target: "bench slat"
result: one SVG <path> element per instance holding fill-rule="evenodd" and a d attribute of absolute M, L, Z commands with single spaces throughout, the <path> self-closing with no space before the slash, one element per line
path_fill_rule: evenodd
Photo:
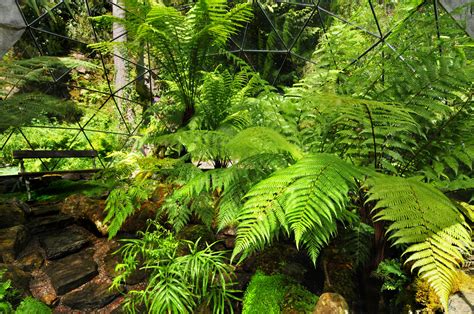
<path fill-rule="evenodd" d="M 72 174 L 90 174 L 95 173 L 99 171 L 99 169 L 82 169 L 80 170 L 62 170 L 52 171 L 32 172 L 22 172 L 24 173 L 19 172 L 16 176 L 23 177 L 40 177 L 46 175 L 51 175 Z"/>
<path fill-rule="evenodd" d="M 87 157 L 91 158 L 99 156 L 98 155 L 97 151 L 93 150 L 59 150 L 55 151 L 49 150 L 19 150 L 17 151 L 13 151 L 13 158 L 18 159 L 49 158 L 83 158 Z"/>

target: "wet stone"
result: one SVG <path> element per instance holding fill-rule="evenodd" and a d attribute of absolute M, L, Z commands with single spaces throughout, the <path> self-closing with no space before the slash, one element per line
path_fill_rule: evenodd
<path fill-rule="evenodd" d="M 89 238 L 86 234 L 87 231 L 76 228 L 67 228 L 57 233 L 43 235 L 40 239 L 40 245 L 44 248 L 46 255 L 46 259 L 56 259 L 78 251 L 89 243 Z"/>
<path fill-rule="evenodd" d="M 106 283 L 97 284 L 91 281 L 79 290 L 71 292 L 65 295 L 62 299 L 62 304 L 66 305 L 73 309 L 79 310 L 94 309 L 99 309 L 107 305 L 120 295 L 121 292 L 117 290 L 110 290 L 109 287 L 110 285 Z"/>
<path fill-rule="evenodd" d="M 32 234 L 35 234 L 48 231 L 48 232 L 52 230 L 61 229 L 73 223 L 73 219 L 71 216 L 60 214 L 60 215 L 40 217 L 32 219 L 27 225 L 28 228 Z"/>
<path fill-rule="evenodd" d="M 93 254 L 92 250 L 87 250 L 79 253 L 73 254 L 53 262 L 45 268 L 46 274 L 50 277 L 53 287 L 58 295 L 62 295 L 80 286 L 89 281 L 97 275 L 98 275 L 98 265 L 93 260 Z"/>

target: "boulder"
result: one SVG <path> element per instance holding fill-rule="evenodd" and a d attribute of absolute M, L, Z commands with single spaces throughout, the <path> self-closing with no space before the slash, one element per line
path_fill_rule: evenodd
<path fill-rule="evenodd" d="M 24 224 L 25 220 L 25 212 L 19 204 L 15 202 L 10 202 L 8 203 L 4 203 L 0 204 L 0 228 L 7 228 L 18 225 Z"/>
<path fill-rule="evenodd" d="M 97 275 L 98 275 L 98 265 L 93 260 L 93 253 L 90 249 L 85 251 L 71 255 L 55 261 L 48 265 L 45 269 L 46 274 L 48 275 L 57 294 L 62 295 L 80 286 L 89 281 Z"/>
<path fill-rule="evenodd" d="M 349 307 L 346 301 L 340 294 L 334 293 L 323 293 L 320 297 L 312 314 L 342 314 L 349 313 Z"/>
<path fill-rule="evenodd" d="M 46 255 L 46 259 L 56 259 L 78 251 L 88 244 L 92 235 L 91 235 L 85 230 L 77 226 L 73 226 L 65 229 L 56 233 L 46 234 L 40 237 L 40 245 L 44 248 Z"/>
<path fill-rule="evenodd" d="M 108 234 L 108 226 L 103 224 L 103 221 L 106 216 L 105 210 L 106 200 L 101 198 L 93 198 L 85 196 L 81 194 L 76 194 L 66 198 L 61 208 L 61 212 L 69 215 L 77 219 L 83 219 L 92 222 L 97 230 L 104 236 Z M 141 208 L 128 218 L 121 227 L 121 231 L 133 234 L 140 230 L 145 230 L 148 225 L 148 220 L 156 218 L 156 209 L 160 206 L 160 202 L 156 201 L 147 201 L 142 204 Z"/>
<path fill-rule="evenodd" d="M 105 210 L 105 200 L 87 197 L 81 194 L 77 194 L 69 196 L 65 199 L 62 205 L 61 210 L 62 213 L 69 215 L 77 219 L 82 219 L 87 220 L 91 222 L 95 225 L 97 230 L 103 235 L 107 235 L 107 228 L 102 223 L 105 217 L 104 208 Z"/>
<path fill-rule="evenodd" d="M 13 227 L 2 229 L 0 229 L 0 261 L 11 263 L 16 258 L 21 250 L 24 249 L 29 240 L 29 235 L 24 225 L 18 225 Z"/>
<path fill-rule="evenodd" d="M 66 305 L 72 309 L 81 310 L 87 310 L 98 309 L 102 308 L 112 302 L 116 298 L 120 295 L 121 291 L 109 289 L 110 284 L 104 283 L 100 283 L 90 282 L 85 285 L 80 289 L 69 293 L 63 296 L 62 300 L 62 304 Z"/>

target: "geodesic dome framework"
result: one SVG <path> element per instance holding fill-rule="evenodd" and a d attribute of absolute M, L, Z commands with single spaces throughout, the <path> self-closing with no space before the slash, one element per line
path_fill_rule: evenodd
<path fill-rule="evenodd" d="M 142 106 L 152 105 L 158 96 L 151 92 L 147 98 L 138 101 L 125 91 L 133 86 L 137 81 L 157 75 L 150 64 L 139 64 L 124 54 L 116 54 L 106 55 L 100 52 L 95 52 L 88 48 L 89 44 L 105 41 L 115 41 L 127 35 L 125 31 L 112 37 L 104 35 L 90 18 L 99 16 L 105 12 L 97 11 L 93 0 L 77 0 L 70 6 L 63 0 L 55 0 L 52 6 L 38 15 L 28 14 L 25 5 L 16 0 L 16 5 L 21 12 L 23 21 L 26 26 L 25 31 L 16 47 L 28 56 L 55 56 L 57 45 L 67 46 L 72 50 L 82 51 L 77 57 L 95 61 L 99 67 L 100 77 L 105 83 L 101 86 L 87 86 L 79 84 L 79 80 L 71 80 L 71 76 L 83 76 L 91 75 L 85 69 L 67 68 L 61 71 L 49 71 L 50 76 L 46 81 L 46 92 L 66 90 L 75 94 L 87 93 L 88 97 L 94 99 L 85 114 L 69 125 L 36 123 L 12 129 L 0 136 L 0 148 L 2 152 L 15 135 L 23 140 L 23 149 L 36 149 L 30 138 L 38 135 L 38 130 L 47 129 L 71 134 L 67 144 L 69 149 L 74 148 L 80 142 L 84 149 L 97 149 L 94 140 L 98 137 L 114 137 L 118 146 L 125 147 L 138 132 L 143 121 L 132 121 L 127 118 L 127 113 L 122 104 L 131 104 Z M 411 64 L 391 41 L 394 30 L 409 24 L 417 14 L 431 14 L 433 21 L 432 31 L 438 39 L 444 34 L 439 16 L 445 16 L 464 1 L 425 1 L 401 15 L 385 17 L 383 23 L 380 21 L 375 3 L 370 0 L 362 2 L 359 9 L 369 10 L 372 15 L 371 21 L 362 23 L 355 17 L 331 10 L 330 1 L 316 0 L 277 0 L 271 3 L 258 0 L 254 2 L 255 20 L 247 24 L 231 41 L 229 49 L 260 71 L 258 63 L 262 56 L 269 59 L 275 72 L 270 78 L 270 83 L 276 83 L 288 64 L 301 62 L 317 64 L 310 56 L 298 54 L 298 48 L 304 39 L 303 35 L 311 28 L 309 34 L 316 33 L 319 38 L 330 39 L 330 45 L 337 45 L 339 40 L 347 40 L 336 33 L 328 34 L 328 25 L 335 21 L 345 27 L 349 27 L 361 35 L 372 39 L 367 47 L 358 47 L 349 60 L 343 60 L 338 54 L 333 55 L 333 63 L 329 66 L 333 70 L 344 72 L 371 56 L 378 55 L 385 61 L 398 62 L 412 69 Z M 108 58 L 119 58 L 129 68 L 139 69 L 119 86 L 114 86 L 114 74 L 107 62 Z M 286 31 L 281 30 L 277 14 L 272 13 L 277 8 L 291 8 L 296 16 L 303 17 L 295 27 L 286 27 Z M 74 18 L 66 36 L 63 29 L 54 29 L 54 22 L 61 19 L 67 10 Z M 118 119 L 118 127 L 113 130 L 107 129 L 102 125 L 96 123 L 103 115 L 115 115 Z M 453 17 L 468 22 L 460 28 L 466 28 L 468 33 L 472 24 L 472 5 Z M 116 1 L 104 0 L 109 6 L 118 8 L 126 12 Z M 80 23 L 82 33 L 74 32 L 74 23 Z M 264 48 L 254 39 L 260 36 L 265 42 Z M 99 160 L 103 168 L 107 166 L 103 155 Z M 52 168 L 58 167 L 57 162 Z M 268 34 L 272 34 L 270 41 Z M 391 55 L 387 56 L 387 50 Z"/>

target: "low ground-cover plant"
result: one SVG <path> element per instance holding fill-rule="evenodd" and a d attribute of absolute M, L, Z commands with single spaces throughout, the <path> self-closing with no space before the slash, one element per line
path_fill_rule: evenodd
<path fill-rule="evenodd" d="M 124 307 L 128 312 L 135 313 L 143 306 L 150 313 L 193 313 L 198 308 L 207 308 L 214 313 L 223 313 L 227 311 L 233 311 L 231 301 L 237 299 L 236 295 L 237 291 L 233 289 L 233 267 L 228 264 L 228 259 L 225 251 L 214 251 L 211 244 L 206 244 L 205 249 L 200 249 L 200 240 L 193 242 L 182 240 L 178 240 L 168 231 L 156 223 L 152 223 L 146 232 L 140 232 L 137 239 L 124 240 L 123 245 L 117 253 L 121 254 L 123 258 L 123 263 L 117 265 L 116 271 L 122 273 L 114 279 L 113 286 L 118 287 L 125 281 L 130 274 L 138 269 L 145 271 L 149 274 L 147 284 L 144 290 L 132 290 L 128 292 Z"/>

